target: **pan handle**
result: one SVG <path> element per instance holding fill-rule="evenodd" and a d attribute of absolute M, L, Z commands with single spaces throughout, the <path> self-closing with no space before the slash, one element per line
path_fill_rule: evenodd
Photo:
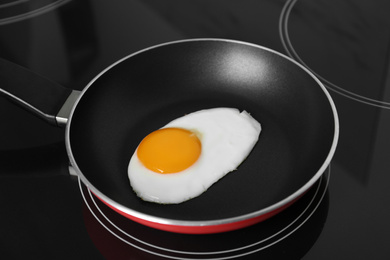
<path fill-rule="evenodd" d="M 64 87 L 43 77 L 38 75 L 27 69 L 6 60 L 0 58 L 0 95 L 4 96 L 13 102 L 51 124 L 58 126 L 65 126 L 71 110 L 81 91 L 72 90 Z"/>

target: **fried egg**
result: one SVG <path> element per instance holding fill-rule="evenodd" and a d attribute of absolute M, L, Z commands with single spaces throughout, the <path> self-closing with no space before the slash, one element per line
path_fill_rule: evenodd
<path fill-rule="evenodd" d="M 149 134 L 141 141 L 129 162 L 128 173 L 130 184 L 137 196 L 146 201 L 164 204 L 175 204 L 183 202 L 198 196 L 204 192 L 228 173 L 236 169 L 248 156 L 257 142 L 261 131 L 261 124 L 245 111 L 240 112 L 239 109 L 222 107 L 202 110 L 191 113 L 170 122 L 161 128 Z"/>

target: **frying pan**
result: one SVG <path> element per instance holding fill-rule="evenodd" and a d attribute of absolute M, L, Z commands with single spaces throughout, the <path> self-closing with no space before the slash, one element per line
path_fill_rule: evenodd
<path fill-rule="evenodd" d="M 335 105 L 326 89 L 314 75 L 295 61 L 271 49 L 244 42 L 222 39 L 190 39 L 161 44 L 134 53 L 116 62 L 100 73 L 80 92 L 64 88 L 5 61 L 0 61 L 2 94 L 51 123 L 66 126 L 65 141 L 70 163 L 84 184 L 102 201 L 120 214 L 147 226 L 167 231 L 196 234 L 224 232 L 246 227 L 264 220 L 283 210 L 300 198 L 322 175 L 334 155 L 339 135 L 339 123 Z M 247 111 L 262 124 L 262 131 L 258 142 L 246 160 L 234 171 L 217 182 L 200 196 L 180 204 L 164 205 L 146 202 L 136 196 L 129 184 L 127 169 L 130 158 L 143 137 L 174 119 L 195 111 L 214 107 L 232 107 Z"/>

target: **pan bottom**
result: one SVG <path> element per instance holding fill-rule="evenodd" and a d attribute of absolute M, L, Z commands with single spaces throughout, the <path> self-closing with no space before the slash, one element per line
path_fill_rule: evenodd
<path fill-rule="evenodd" d="M 93 195 L 97 198 L 107 206 L 116 212 L 129 219 L 146 226 L 157 229 L 170 232 L 186 234 L 212 234 L 225 232 L 232 231 L 239 229 L 245 228 L 263 221 L 281 212 L 289 207 L 301 198 L 301 196 L 280 207 L 276 209 L 261 215 L 243 220 L 224 224 L 209 225 L 203 226 L 199 225 L 193 226 L 189 225 L 187 226 L 183 225 L 179 225 L 167 224 L 158 223 L 135 217 L 120 210 L 105 202 L 95 195 Z"/>
<path fill-rule="evenodd" d="M 266 220 L 248 227 L 226 233 L 196 235 L 184 234 L 163 231 L 137 223 L 119 214 L 103 203 L 80 182 L 80 188 L 84 201 L 84 219 L 87 230 L 92 240 L 102 254 L 109 258 L 127 255 L 157 256 L 172 259 L 229 259 L 236 258 L 245 259 L 245 257 L 262 256 L 274 257 L 279 254 L 283 254 L 291 259 L 291 255 L 296 255 L 297 259 L 301 258 L 313 245 L 321 231 L 327 215 L 328 205 L 327 194 L 330 172 L 330 167 L 324 174 L 302 198 L 282 212 Z M 285 249 L 280 250 L 280 246 Z"/>

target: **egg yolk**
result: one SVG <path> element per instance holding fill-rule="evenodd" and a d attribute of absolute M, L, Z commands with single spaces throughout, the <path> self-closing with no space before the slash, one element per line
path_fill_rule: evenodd
<path fill-rule="evenodd" d="M 200 155 L 201 151 L 201 142 L 195 133 L 185 129 L 177 128 L 164 128 L 155 131 L 146 136 L 141 142 L 137 151 L 137 155 L 139 159 L 145 167 L 155 172 L 164 174 L 171 173 L 176 173 L 186 169 L 196 162 Z"/>

